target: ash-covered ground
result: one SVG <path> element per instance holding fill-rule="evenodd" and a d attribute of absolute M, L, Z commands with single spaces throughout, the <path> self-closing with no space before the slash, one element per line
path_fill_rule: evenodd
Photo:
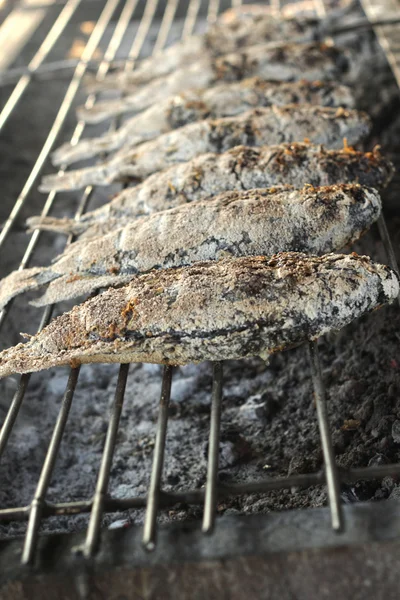
<path fill-rule="evenodd" d="M 317 471 L 323 465 L 309 368 L 305 348 L 299 348 L 272 357 L 268 365 L 260 359 L 227 362 L 224 366 L 224 389 L 219 478 L 225 482 L 244 482 L 264 478 Z M 398 462 L 400 457 L 400 312 L 397 304 L 362 318 L 336 335 L 331 335 L 320 341 L 323 376 L 327 389 L 333 440 L 338 463 L 346 467 Z M 118 365 L 87 365 L 82 367 L 69 419 L 48 494 L 51 502 L 89 499 L 94 491 L 117 380 Z M 32 499 L 68 378 L 68 369 L 60 368 L 33 375 L 17 422 L 0 465 L 0 507 L 23 506 Z M 205 482 L 211 389 L 211 364 L 202 364 L 176 369 L 174 373 L 163 479 L 165 490 L 183 490 L 203 487 Z M 114 497 L 123 498 L 147 494 L 163 368 L 155 365 L 131 365 L 111 476 L 110 491 Z M 61 72 L 59 78 L 45 87 L 41 82 L 35 83 L 34 93 L 21 102 L 17 114 L 0 141 L 2 160 L 0 171 L 3 195 L 1 220 L 7 216 L 37 155 L 68 81 Z M 370 145 L 378 143 L 396 159 L 400 118 L 398 90 L 384 58 L 370 33 L 356 38 L 350 33 L 342 41 L 356 46 L 359 58 L 354 73 L 360 106 L 373 114 L 375 126 Z M 302 507 L 315 507 L 326 503 L 325 487 L 278 492 L 260 496 L 247 496 L 221 502 L 218 507 L 219 514 L 234 512 L 241 514 Z M 26 217 L 40 212 L 46 197 L 33 191 L 1 256 L 1 275 L 16 267 L 27 245 L 24 223 Z M 26 296 L 15 301 L 1 334 L 1 347 L 20 342 L 19 331 L 34 333 L 40 321 L 41 311 L 30 306 Z M 382 499 L 400 494 L 396 480 L 387 478 L 383 481 L 361 482 L 354 486 L 342 486 L 342 497 L 345 502 Z M 389 228 L 400 260 L 400 220 L 394 183 L 385 198 Z M 63 246 L 65 238 L 44 234 L 31 264 L 46 264 Z M 43 523 L 43 531 L 67 531 L 85 528 L 88 516 L 50 518 Z M 375 227 L 354 249 L 383 262 L 388 262 Z M 163 520 L 200 518 L 202 508 L 179 505 L 160 513 Z M 53 215 L 72 215 L 81 196 L 64 193 L 56 198 Z M 4 418 L 19 378 L 9 378 L 0 383 L 0 420 Z M 143 518 L 142 510 L 105 516 L 105 524 L 140 523 Z M 65 56 L 76 39 L 86 37 L 72 26 L 54 54 Z M 0 534 L 3 538 L 21 535 L 26 527 L 22 522 L 0 525 Z M 64 141 L 70 136 L 75 121 L 71 115 L 63 134 Z M 91 207 L 105 201 L 110 190 L 95 195 Z M 148 51 L 158 28 L 154 26 L 144 51 Z M 172 39 L 180 34 L 181 21 L 172 31 Z M 75 106 L 83 102 L 83 91 L 77 98 Z M 121 57 L 126 53 L 126 44 L 121 49 Z M 56 315 L 67 305 L 56 308 Z"/>

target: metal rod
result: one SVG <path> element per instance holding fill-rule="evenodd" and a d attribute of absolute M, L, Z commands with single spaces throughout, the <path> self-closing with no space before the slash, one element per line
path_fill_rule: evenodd
<path fill-rule="evenodd" d="M 13 399 L 3 424 L 0 430 L 0 460 L 4 451 L 16 420 L 25 395 L 26 389 L 30 379 L 31 375 L 30 373 L 21 375 L 17 390 L 14 395 Z M 48 306 L 44 311 L 38 331 L 39 332 L 44 328 L 51 319 L 52 307 Z M 0 319 L 3 313 L 4 312 L 0 313 Z"/>
<path fill-rule="evenodd" d="M 218 15 L 219 9 L 220 0 L 209 0 L 209 4 L 207 14 L 207 20 L 209 24 L 213 24 L 216 20 Z"/>
<path fill-rule="evenodd" d="M 340 481 L 334 455 L 332 441 L 330 431 L 326 401 L 325 390 L 321 374 L 321 370 L 318 350 L 316 342 L 308 342 L 308 350 L 312 376 L 316 406 L 318 422 L 324 459 L 328 496 L 331 514 L 332 528 L 339 533 L 343 528 L 343 520 L 340 499 Z"/>
<path fill-rule="evenodd" d="M 217 498 L 217 488 L 219 456 L 219 443 L 220 435 L 221 413 L 223 382 L 223 367 L 222 362 L 215 362 L 213 365 L 213 379 L 212 394 L 211 415 L 208 454 L 208 462 L 204 509 L 202 529 L 203 533 L 210 533 L 213 531 L 215 522 Z"/>
<path fill-rule="evenodd" d="M 61 35 L 82 0 L 69 0 L 65 5 L 53 25 L 40 47 L 28 65 L 28 73 L 22 75 L 11 94 L 0 114 L 0 131 L 1 131 L 32 79 L 33 74 L 37 71 Z"/>
<path fill-rule="evenodd" d="M 56 514 L 75 514 L 92 511 L 91 521 L 95 512 L 100 513 L 97 523 L 97 539 L 99 538 L 101 517 L 103 511 L 123 510 L 148 506 L 150 501 L 150 492 L 148 498 L 143 497 L 122 499 L 115 499 L 107 496 L 107 491 L 109 474 L 108 470 L 106 492 L 96 500 L 96 495 L 92 501 L 51 504 L 43 500 L 42 508 L 42 516 L 48 516 Z M 316 378 L 321 385 L 319 397 L 316 390 L 317 413 L 321 431 L 321 438 L 324 446 L 324 441 L 320 420 L 326 429 L 325 438 L 330 444 L 332 464 L 338 480 L 340 474 L 341 478 L 351 481 L 356 481 L 360 479 L 368 479 L 381 478 L 387 475 L 400 474 L 400 465 L 387 465 L 357 469 L 337 473 L 334 460 L 327 416 L 325 397 L 318 359 L 316 354 L 317 363 L 311 365 Z M 326 466 L 326 473 L 294 476 L 286 478 L 226 486 L 215 484 L 214 490 L 218 496 L 239 495 L 246 493 L 266 492 L 272 490 L 321 484 L 326 480 L 328 484 L 328 496 L 333 487 L 329 482 L 329 471 Z M 196 490 L 174 493 L 162 492 L 159 486 L 155 498 L 158 506 L 163 507 L 169 506 L 177 502 L 185 502 L 199 504 L 206 498 L 209 486 L 204 490 Z M 26 520 L 33 511 L 33 506 L 20 508 L 0 510 L 0 520 L 13 519 Z M 146 5 L 147 23 L 140 25 L 141 37 L 143 42 L 147 34 L 158 2 L 150 2 Z M 189 6 L 195 11 L 195 19 L 189 19 L 189 8 L 185 23 L 189 23 L 187 30 L 191 32 L 194 27 L 200 4 L 199 0 L 192 0 Z M 86 188 L 78 212 L 83 213 L 93 188 Z M 31 239 L 22 263 L 28 264 L 30 248 L 35 246 Z M 135 52 L 131 53 L 130 59 L 137 58 L 141 52 L 139 46 L 136 42 Z M 83 127 L 76 130 L 73 139 L 77 140 L 83 131 Z M 388 241 L 393 252 L 385 222 L 383 221 Z M 105 77 L 108 67 L 99 75 Z M 95 97 L 91 95 L 89 101 L 95 103 Z M 211 10 L 211 18 L 215 18 L 216 13 Z M 109 456 L 111 467 L 113 448 Z M 156 519 L 157 505 L 154 512 L 154 524 Z M 310 358 L 312 353 L 316 349 L 310 348 Z M 169 21 L 164 13 L 165 23 Z M 165 31 L 162 36 L 167 39 Z M 329 496 L 330 503 L 332 511 L 331 497 Z M 340 503 L 337 508 L 340 514 Z M 323 409 L 321 418 L 319 411 Z M 1 430 L 0 437 L 0 451 L 1 447 Z M 128 64 L 133 67 L 133 61 Z M 121 397 L 123 402 L 124 392 Z M 102 472 L 100 469 L 99 480 Z M 94 550 L 87 555 L 92 555 Z M 104 460 L 106 448 L 103 455 Z M 162 470 L 161 464 L 160 480 Z M 89 526 L 88 537 L 90 532 Z"/>
<path fill-rule="evenodd" d="M 137 4 L 137 0 L 127 0 L 106 52 L 103 60 L 98 69 L 98 78 L 103 78 L 107 72 L 110 64 L 114 58 L 124 34 L 129 24 L 130 19 Z M 31 506 L 30 519 L 22 559 L 23 563 L 29 563 L 33 560 L 44 502 L 42 491 L 43 480 L 41 479 L 38 485 L 38 490 Z M 30 375 L 23 377 L 22 384 L 19 388 L 10 410 L 7 421 L 1 432 L 3 439 L 3 449 L 6 444 L 21 405 Z M 26 267 L 33 253 L 40 235 L 37 229 L 33 233 L 21 263 L 20 270 Z M 78 219 L 85 210 L 91 194 L 92 188 L 87 188 L 83 194 L 74 218 Z M 43 216 L 48 213 L 56 197 L 55 193 L 51 192 L 48 196 L 42 212 Z M 77 141 L 83 131 L 83 127 L 78 123 L 71 140 Z M 52 307 L 47 307 L 42 322 L 43 326 L 50 321 Z M 72 402 L 75 385 L 73 387 L 67 386 L 66 395 L 67 401 Z M 46 462 L 41 473 L 48 476 L 54 465 L 50 465 Z M 62 435 L 65 423 L 61 422 L 62 432 L 59 428 L 58 422 L 52 436 Z M 70 376 L 76 381 L 80 370 L 72 370 Z M 51 450 L 50 458 L 55 457 L 58 447 Z M 53 437 L 59 445 L 61 437 Z M 88 102 L 94 102 L 94 96 L 88 98 Z M 69 236 L 67 245 L 72 241 L 73 237 Z M 4 310 L 0 316 L 4 320 L 5 314 Z"/>
<path fill-rule="evenodd" d="M 23 76 L 28 75 L 36 79 L 38 75 L 42 75 L 51 74 L 54 78 L 54 73 L 62 70 L 75 68 L 80 60 L 78 59 L 61 59 L 63 60 L 54 61 L 43 64 L 33 72 L 31 70 L 29 66 L 25 66 L 12 68 L 0 74 L 0 86 L 8 86 L 14 82 L 18 83 L 18 80 Z"/>
<path fill-rule="evenodd" d="M 272 491 L 296 488 L 304 489 L 309 487 L 323 484 L 327 480 L 324 472 L 302 474 L 279 478 L 273 478 L 252 482 L 226 485 L 218 484 L 218 496 L 222 498 L 242 496 L 246 494 L 268 493 Z M 339 475 L 341 480 L 349 484 L 362 480 L 381 480 L 386 477 L 400 477 L 400 463 L 394 464 L 346 469 L 339 469 Z M 204 488 L 177 492 L 161 492 L 159 499 L 159 508 L 166 508 L 181 503 L 199 505 L 204 502 L 205 492 Z M 43 509 L 43 517 L 82 514 L 90 512 L 92 507 L 92 500 L 55 503 L 46 502 Z M 104 511 L 113 512 L 144 508 L 147 503 L 147 498 L 142 496 L 121 499 L 106 497 L 104 501 Z M 26 521 L 29 516 L 30 506 L 14 508 L 0 509 L 0 522 L 15 521 Z"/>
<path fill-rule="evenodd" d="M 24 76 L 30 76 L 31 79 L 37 80 L 38 76 L 43 76 L 44 79 L 49 74 L 54 80 L 55 73 L 58 74 L 64 70 L 74 69 L 80 60 L 71 58 L 42 63 L 35 68 L 31 64 L 11 68 L 0 74 L 0 87 L 9 85 L 15 82 Z M 368 30 L 372 28 L 397 25 L 400 21 L 400 15 L 398 16 L 391 16 L 371 21 L 364 17 L 354 22 L 334 27 L 326 27 L 326 24 L 322 21 L 320 27 L 320 33 L 322 37 L 329 35 L 331 36 L 364 29 Z M 161 26 L 155 45 L 155 52 L 164 46 L 167 38 L 164 31 L 169 29 L 174 17 L 173 8 L 168 8 L 164 14 L 164 20 Z M 191 0 L 185 22 L 188 26 L 190 33 L 184 28 L 182 39 L 191 34 L 196 21 L 201 2 L 200 0 Z M 112 63 L 111 68 L 121 68 L 126 62 L 129 57 L 122 54 L 118 59 Z M 88 62 L 87 69 L 95 69 L 98 67 L 99 61 L 94 57 Z M 280 10 L 280 4 L 279 0 L 272 0 L 271 6 L 274 11 L 279 14 Z M 240 7 L 242 4 L 242 0 L 232 0 L 232 7 Z M 398 48 L 391 44 L 391 52 L 397 52 Z M 178 4 L 178 0 L 172 0 L 176 10 Z"/>
<path fill-rule="evenodd" d="M 379 2 L 371 0 L 361 0 L 362 7 L 366 15 L 373 24 L 373 28 L 378 41 L 381 46 L 396 79 L 398 86 L 400 86 L 400 63 L 398 54 L 393 48 L 393 41 L 395 44 L 398 40 L 398 36 L 396 34 L 395 39 L 390 34 L 390 30 L 388 31 L 382 26 L 373 23 L 378 20 L 377 18 L 377 9 L 382 8 Z M 397 9 L 397 3 L 394 3 L 396 7 Z"/>
<path fill-rule="evenodd" d="M 106 29 L 120 0 L 108 0 L 82 54 L 81 60 L 75 69 L 74 74 L 46 140 L 30 174 L 0 234 L 0 248 L 2 247 L 27 197 L 36 181 L 63 126 L 68 113 L 74 100 L 87 67 L 87 63 L 91 58 L 97 47 Z"/>
<path fill-rule="evenodd" d="M 104 78 L 121 42 L 137 4 L 138 0 L 127 0 L 103 60 L 100 65 L 97 75 L 98 80 Z M 30 375 L 24 375 L 0 434 L 1 449 L 4 449 L 21 405 Z M 29 545 L 23 558 L 26 561 L 30 560 L 36 541 L 34 537 L 37 532 L 43 505 L 33 502 L 30 541 L 25 542 Z M 37 230 L 33 233 L 19 268 L 22 269 L 26 267 L 33 253 L 41 231 Z M 131 57 L 139 53 L 145 38 L 143 34 L 149 30 L 157 3 L 150 5 L 151 11 L 147 11 L 146 25 L 141 27 L 142 35 L 141 44 L 136 44 L 136 51 L 131 53 Z M 79 219 L 85 210 L 93 188 L 87 186 L 82 197 L 74 218 Z M 48 196 L 42 212 L 42 217 L 48 213 L 57 195 L 52 191 Z M 78 123 L 70 143 L 78 142 L 84 128 L 84 123 Z M 47 307 L 39 330 L 45 326 L 50 320 L 52 307 Z M 93 520 L 92 531 L 87 533 L 92 536 L 88 543 L 95 546 L 96 524 Z M 101 497 L 97 497 L 97 507 L 93 506 L 93 515 L 101 513 Z M 95 103 L 95 95 L 90 95 L 87 100 L 86 107 Z M 120 374 L 129 369 L 126 365 L 121 368 Z M 121 403 L 123 400 L 123 391 L 120 385 L 119 389 L 122 394 Z M 70 235 L 67 244 L 74 239 Z M 1 315 L 4 319 L 6 313 L 3 311 Z M 91 546 L 88 551 L 92 551 Z M 71 401 L 73 397 L 72 392 Z"/>
<path fill-rule="evenodd" d="M 116 437 L 121 409 L 123 404 L 126 381 L 129 365 L 121 365 L 115 401 L 115 411 L 109 426 L 105 448 L 97 486 L 93 501 L 90 520 L 85 545 L 83 551 L 86 558 L 93 556 L 97 549 L 100 537 L 101 518 L 104 508 L 104 503 L 108 485 L 109 471 L 111 467 L 112 458 L 115 446 Z M 143 17 L 129 53 L 129 58 L 126 63 L 125 68 L 125 72 L 134 67 L 134 62 L 139 55 L 149 30 L 157 8 L 158 0 L 147 2 Z M 92 98 L 88 98 L 87 104 L 95 101 L 95 96 L 92 94 Z M 87 188 L 86 192 L 90 193 L 91 188 Z M 165 39 L 169 33 L 166 31 Z M 169 21 L 170 26 L 173 21 Z"/>
<path fill-rule="evenodd" d="M 35 554 L 37 543 L 40 524 L 46 495 L 53 471 L 61 442 L 69 414 L 73 397 L 79 374 L 80 366 L 71 370 L 59 414 L 51 439 L 46 457 L 37 486 L 33 500 L 31 504 L 30 513 L 24 544 L 21 561 L 25 565 L 32 564 Z"/>
<path fill-rule="evenodd" d="M 327 13 L 326 8 L 324 4 L 323 0 L 313 0 L 314 5 L 317 16 L 322 19 L 323 18 L 325 17 Z"/>
<path fill-rule="evenodd" d="M 281 9 L 281 4 L 280 0 L 271 0 L 270 4 L 271 6 L 271 8 L 275 14 L 279 14 Z"/>
<path fill-rule="evenodd" d="M 104 79 L 117 53 L 123 38 L 127 30 L 132 16 L 138 3 L 138 0 L 127 0 L 124 4 L 120 17 L 118 21 L 113 35 L 107 48 L 106 52 L 97 72 L 97 81 Z"/>
<path fill-rule="evenodd" d="M 44 9 L 60 7 L 64 6 L 68 2 L 65 0 L 56 0 L 49 5 L 49 3 L 43 2 L 29 2 L 29 4 L 23 0 L 16 3 L 18 5 L 18 9 L 24 12 L 28 12 L 33 11 L 40 9 Z M 100 3 L 102 0 L 85 0 L 85 4 L 92 3 Z"/>
<path fill-rule="evenodd" d="M 170 0 L 167 4 L 160 27 L 155 44 L 153 50 L 153 55 L 160 50 L 165 46 L 175 15 L 179 1 L 180 0 Z"/>
<path fill-rule="evenodd" d="M 397 25 L 400 21 L 400 13 L 396 16 L 390 16 L 382 19 L 370 20 L 364 17 L 352 23 L 339 25 L 339 26 L 326 29 L 326 34 L 335 35 L 364 29 L 369 30 L 372 28 Z M 391 44 L 391 50 L 394 51 L 395 49 Z"/>
<path fill-rule="evenodd" d="M 390 267 L 394 270 L 399 274 L 399 269 L 393 246 L 389 235 L 385 219 L 383 214 L 381 214 L 377 222 L 379 232 L 387 254 L 388 260 Z"/>
<path fill-rule="evenodd" d="M 108 71 L 110 65 L 115 56 L 130 21 L 132 15 L 137 5 L 138 0 L 128 0 L 125 4 L 119 20 L 102 62 L 99 67 L 97 75 L 98 80 L 103 79 Z M 96 493 L 93 501 L 92 512 L 93 517 L 92 524 L 92 528 L 88 530 L 88 543 L 84 553 L 91 553 L 95 551 L 95 547 L 99 536 L 99 529 L 101 518 L 103 497 Z M 32 507 L 32 521 L 31 530 L 36 536 L 39 528 L 42 509 L 42 505 L 34 500 Z M 33 252 L 40 234 L 37 229 L 33 234 L 21 264 L 20 269 L 26 266 Z M 75 217 L 77 219 L 83 214 L 91 195 L 93 188 L 89 186 L 85 190 L 83 194 L 77 211 Z M 36 539 L 30 533 L 29 544 L 26 550 L 23 558 L 26 562 L 32 560 Z M 84 123 L 78 123 L 71 140 L 71 143 L 76 143 L 82 134 L 84 129 Z M 51 192 L 48 196 L 46 203 L 42 212 L 43 216 L 47 214 L 56 196 L 55 192 Z M 121 380 L 120 378 L 117 387 L 117 393 L 122 394 L 119 398 L 122 407 L 124 388 L 121 387 Z M 95 101 L 95 95 L 91 94 L 86 101 L 86 107 L 92 106 Z M 128 366 L 121 366 L 120 373 L 121 378 L 128 370 Z M 67 241 L 67 245 L 73 240 L 71 235 Z M 111 461 L 112 459 L 113 450 L 110 455 L 106 454 Z M 65 167 L 62 167 L 61 172 L 63 172 Z M 101 473 L 105 471 L 100 471 L 100 479 Z"/>
<path fill-rule="evenodd" d="M 158 4 L 158 0 L 147 2 L 145 9 L 138 31 L 129 53 L 129 57 L 125 65 L 125 73 L 133 69 L 136 60 L 139 56 L 142 48 L 151 26 Z M 159 32 L 154 46 L 152 52 L 153 54 L 164 46 L 168 36 L 176 10 L 177 4 L 176 0 L 168 0 Z M 114 119 L 110 127 L 117 127 L 117 119 Z M 156 510 L 154 515 L 154 523 L 153 528 L 155 531 Z M 153 508 L 150 508 L 150 515 L 152 514 Z M 151 492 L 149 492 L 149 497 L 151 496 Z M 149 517 L 151 520 L 153 517 Z"/>
<path fill-rule="evenodd" d="M 182 36 L 182 40 L 184 40 L 190 36 L 193 32 L 196 22 L 201 3 L 201 0 L 191 0 L 188 6 L 187 12 L 183 27 Z"/>
<path fill-rule="evenodd" d="M 115 57 L 119 47 L 129 25 L 132 16 L 138 3 L 138 0 L 127 0 L 124 7 L 106 51 L 104 57 L 99 66 L 96 76 L 97 82 L 104 79 Z M 19 269 L 26 267 L 33 253 L 37 243 L 42 233 L 38 228 L 33 233 L 29 244 Z M 85 211 L 88 204 L 94 188 L 89 185 L 84 191 L 78 208 L 75 214 L 75 220 L 78 220 Z M 77 144 L 82 135 L 86 125 L 83 121 L 79 121 L 76 126 L 71 138 L 71 145 Z M 47 199 L 40 216 L 43 217 L 48 214 L 57 196 L 57 192 L 49 192 Z M 96 99 L 96 94 L 90 94 L 85 103 L 85 108 L 90 108 L 94 106 Z M 66 170 L 66 165 L 62 165 L 58 172 L 61 176 Z M 67 241 L 66 246 L 74 239 L 71 237 Z"/>
<path fill-rule="evenodd" d="M 110 417 L 100 469 L 92 505 L 90 519 L 86 538 L 83 550 L 84 556 L 88 558 L 92 557 L 97 550 L 100 537 L 100 531 L 101 523 L 104 507 L 104 503 L 107 493 L 110 474 L 120 418 L 122 410 L 127 379 L 129 368 L 129 364 L 123 364 L 120 367 L 113 406 Z"/>
<path fill-rule="evenodd" d="M 104 79 L 119 47 L 130 21 L 132 15 L 137 5 L 138 0 L 127 0 L 106 51 L 103 59 L 98 68 L 96 79 L 100 80 Z M 21 270 L 27 267 L 42 234 L 42 230 L 36 229 L 32 234 L 26 250 L 18 270 Z M 91 196 L 93 188 L 89 185 L 84 191 L 78 208 L 75 214 L 75 218 L 77 221 L 85 211 Z M 52 191 L 48 195 L 40 216 L 43 217 L 47 216 L 51 209 L 57 196 L 56 192 Z M 85 122 L 81 121 L 77 123 L 71 139 L 71 144 L 76 144 L 79 140 L 84 130 Z M 10 301 L 6 307 L 0 313 L 0 330 L 5 320 L 14 301 Z M 95 94 L 90 94 L 86 100 L 85 107 L 89 108 L 93 106 L 96 98 Z M 58 172 L 61 175 L 66 171 L 66 166 L 62 165 Z M 71 235 L 66 242 L 66 246 L 72 242 L 73 238 Z"/>
<path fill-rule="evenodd" d="M 98 73 L 98 77 L 104 77 L 113 59 L 125 33 L 138 0 L 128 0 L 125 5 L 111 39 L 104 58 L 99 66 Z M 25 394 L 26 388 L 30 378 L 30 374 L 26 374 L 21 377 L 19 386 L 15 395 L 0 433 L 0 458 L 4 451 L 19 412 Z M 39 230 L 35 230 L 32 235 L 19 267 L 19 270 L 23 269 L 28 265 L 29 261 L 33 254 L 41 233 Z M 74 217 L 77 219 L 82 215 L 90 199 L 92 188 L 88 186 L 83 194 L 78 208 Z M 50 322 L 53 306 L 48 306 L 44 311 L 39 329 L 39 332 Z M 56 192 L 51 192 L 48 196 L 41 214 L 43 216 L 47 215 L 56 197 Z M 12 305 L 10 301 L 7 306 L 0 313 L 0 328 L 1 328 Z M 72 136 L 72 140 L 78 140 L 83 131 L 82 123 L 78 123 Z M 87 99 L 87 104 L 94 102 L 95 98 L 93 94 Z M 68 245 L 74 238 L 70 236 L 65 244 Z M 112 11 L 110 10 L 107 14 L 111 20 Z M 99 33 L 97 37 L 100 42 L 100 37 Z M 61 172 L 64 172 L 62 167 Z"/>
<path fill-rule="evenodd" d="M 156 535 L 156 522 L 159 500 L 164 459 L 168 417 L 168 413 L 170 398 L 173 367 L 165 365 L 164 369 L 161 394 L 160 398 L 156 437 L 155 441 L 153 461 L 145 515 L 143 539 L 143 544 L 147 551 L 151 551 L 155 549 Z"/>
<path fill-rule="evenodd" d="M 382 212 L 377 222 L 379 233 L 387 255 L 389 265 L 396 273 L 400 275 L 398 264 L 394 250 L 387 227 L 385 219 Z M 400 306 L 400 295 L 397 300 Z"/>
<path fill-rule="evenodd" d="M 131 64 L 132 69 L 134 63 L 138 57 L 140 53 L 143 46 L 145 40 L 147 36 L 157 8 L 158 0 L 150 0 L 146 3 L 143 16 L 139 25 L 139 27 L 130 50 L 129 55 L 126 66 L 126 69 L 129 69 Z"/>
<path fill-rule="evenodd" d="M 30 374 L 25 374 L 20 377 L 19 385 L 15 393 L 9 409 L 0 430 L 0 458 L 4 451 L 15 422 L 19 413 L 27 386 L 30 378 Z"/>
<path fill-rule="evenodd" d="M 138 4 L 138 0 L 127 0 L 117 24 L 103 59 L 98 68 L 96 75 L 96 81 L 100 82 L 104 80 L 115 57 L 124 35 L 129 25 L 130 20 Z M 70 145 L 76 145 L 80 139 L 87 124 L 82 120 L 78 121 L 70 141 Z M 81 214 L 86 210 L 86 207 L 94 190 L 94 186 L 87 186 L 82 194 L 85 198 L 84 207 Z M 94 105 L 96 101 L 96 94 L 91 92 L 88 96 L 84 104 L 85 109 L 91 109 Z M 64 173 L 67 165 L 62 165 L 58 173 L 60 175 Z"/>

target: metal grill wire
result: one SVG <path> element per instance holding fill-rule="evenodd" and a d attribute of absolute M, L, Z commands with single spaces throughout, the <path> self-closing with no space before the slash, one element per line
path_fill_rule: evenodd
<path fill-rule="evenodd" d="M 28 520 L 21 562 L 26 565 L 34 562 L 41 520 L 49 515 L 90 513 L 89 525 L 82 551 L 85 557 L 93 556 L 99 546 L 102 516 L 107 512 L 146 507 L 143 542 L 147 550 L 155 548 L 157 509 L 181 502 L 197 504 L 204 503 L 203 533 L 210 533 L 214 528 L 217 498 L 323 484 L 327 484 L 332 526 L 337 532 L 344 529 L 339 493 L 339 481 L 354 482 L 360 479 L 375 479 L 400 473 L 400 464 L 344 470 L 339 471 L 335 464 L 327 412 L 325 394 L 316 342 L 307 346 L 313 382 L 317 416 L 325 467 L 324 472 L 257 481 L 251 483 L 224 485 L 218 483 L 218 456 L 223 385 L 223 363 L 214 363 L 206 489 L 177 492 L 164 492 L 161 485 L 172 376 L 172 367 L 164 368 L 151 478 L 147 497 L 117 499 L 108 494 L 108 484 L 128 374 L 129 365 L 121 365 L 119 372 L 97 483 L 93 498 L 88 501 L 51 503 L 46 501 L 46 495 L 67 421 L 79 375 L 79 367 L 71 370 L 63 399 L 34 496 L 29 506 L 0 510 L 0 520 Z M 88 41 L 44 145 L 0 235 L 0 250 L 8 236 L 44 165 L 64 124 L 87 68 L 119 4 L 119 0 L 108 0 Z M 16 105 L 29 86 L 32 78 L 58 40 L 81 0 L 68 0 L 41 46 L 29 65 L 29 72 L 21 77 L 0 114 L 0 131 L 11 116 Z M 126 0 L 103 59 L 98 68 L 96 78 L 100 82 L 106 75 L 138 6 L 138 0 Z M 126 70 L 132 69 L 147 37 L 158 7 L 158 0 L 148 0 L 125 65 Z M 0 433 L 0 458 L 5 449 L 31 377 L 27 374 L 22 376 Z M 178 0 L 167 0 L 153 51 L 161 50 L 166 42 L 177 10 Z M 183 39 L 189 36 L 195 28 L 202 0 L 189 0 L 182 32 Z M 397 269 L 395 257 L 383 217 L 378 225 L 390 264 Z M 23 269 L 28 266 L 42 232 L 34 230 L 19 267 Z M 93 192 L 93 187 L 87 187 L 82 194 L 75 218 L 79 219 L 86 209 Z M 208 0 L 208 21 L 213 23 L 219 12 L 219 0 Z M 58 197 L 57 193 L 49 193 L 40 215 L 47 215 Z M 78 121 L 70 142 L 76 144 L 84 132 L 85 124 Z M 322 18 L 327 13 L 322 0 L 314 0 L 315 13 Z M 39 330 L 51 320 L 52 306 L 44 309 Z M 10 305 L 0 313 L 0 329 L 10 309 Z M 96 101 L 96 95 L 90 94 L 85 105 L 89 109 Z M 278 13 L 281 9 L 279 0 L 272 0 L 271 5 Z M 240 0 L 232 0 L 232 6 L 241 5 Z M 115 128 L 118 123 L 114 120 L 109 127 Z"/>

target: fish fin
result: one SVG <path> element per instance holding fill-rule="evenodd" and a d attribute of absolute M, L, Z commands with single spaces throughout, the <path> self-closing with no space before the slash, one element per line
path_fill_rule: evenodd
<path fill-rule="evenodd" d="M 78 161 L 93 157 L 96 153 L 92 149 L 92 140 L 87 140 L 85 139 L 75 145 L 68 143 L 63 144 L 52 153 L 52 162 L 54 166 L 68 165 Z"/>
<path fill-rule="evenodd" d="M 55 166 L 66 165 L 82 160 L 88 159 L 103 154 L 109 154 L 115 150 L 118 150 L 123 144 L 124 138 L 116 132 L 99 137 L 90 139 L 84 139 L 74 146 L 69 143 L 63 145 L 52 154 L 52 161 Z M 137 143 L 143 141 L 139 135 Z M 136 140 L 134 139 L 131 145 L 135 145 Z"/>

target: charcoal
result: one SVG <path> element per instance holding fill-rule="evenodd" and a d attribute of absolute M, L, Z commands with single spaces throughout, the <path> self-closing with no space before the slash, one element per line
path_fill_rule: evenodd
<path fill-rule="evenodd" d="M 391 432 L 393 440 L 396 443 L 400 443 L 400 421 L 398 420 L 397 420 L 393 422 Z"/>

